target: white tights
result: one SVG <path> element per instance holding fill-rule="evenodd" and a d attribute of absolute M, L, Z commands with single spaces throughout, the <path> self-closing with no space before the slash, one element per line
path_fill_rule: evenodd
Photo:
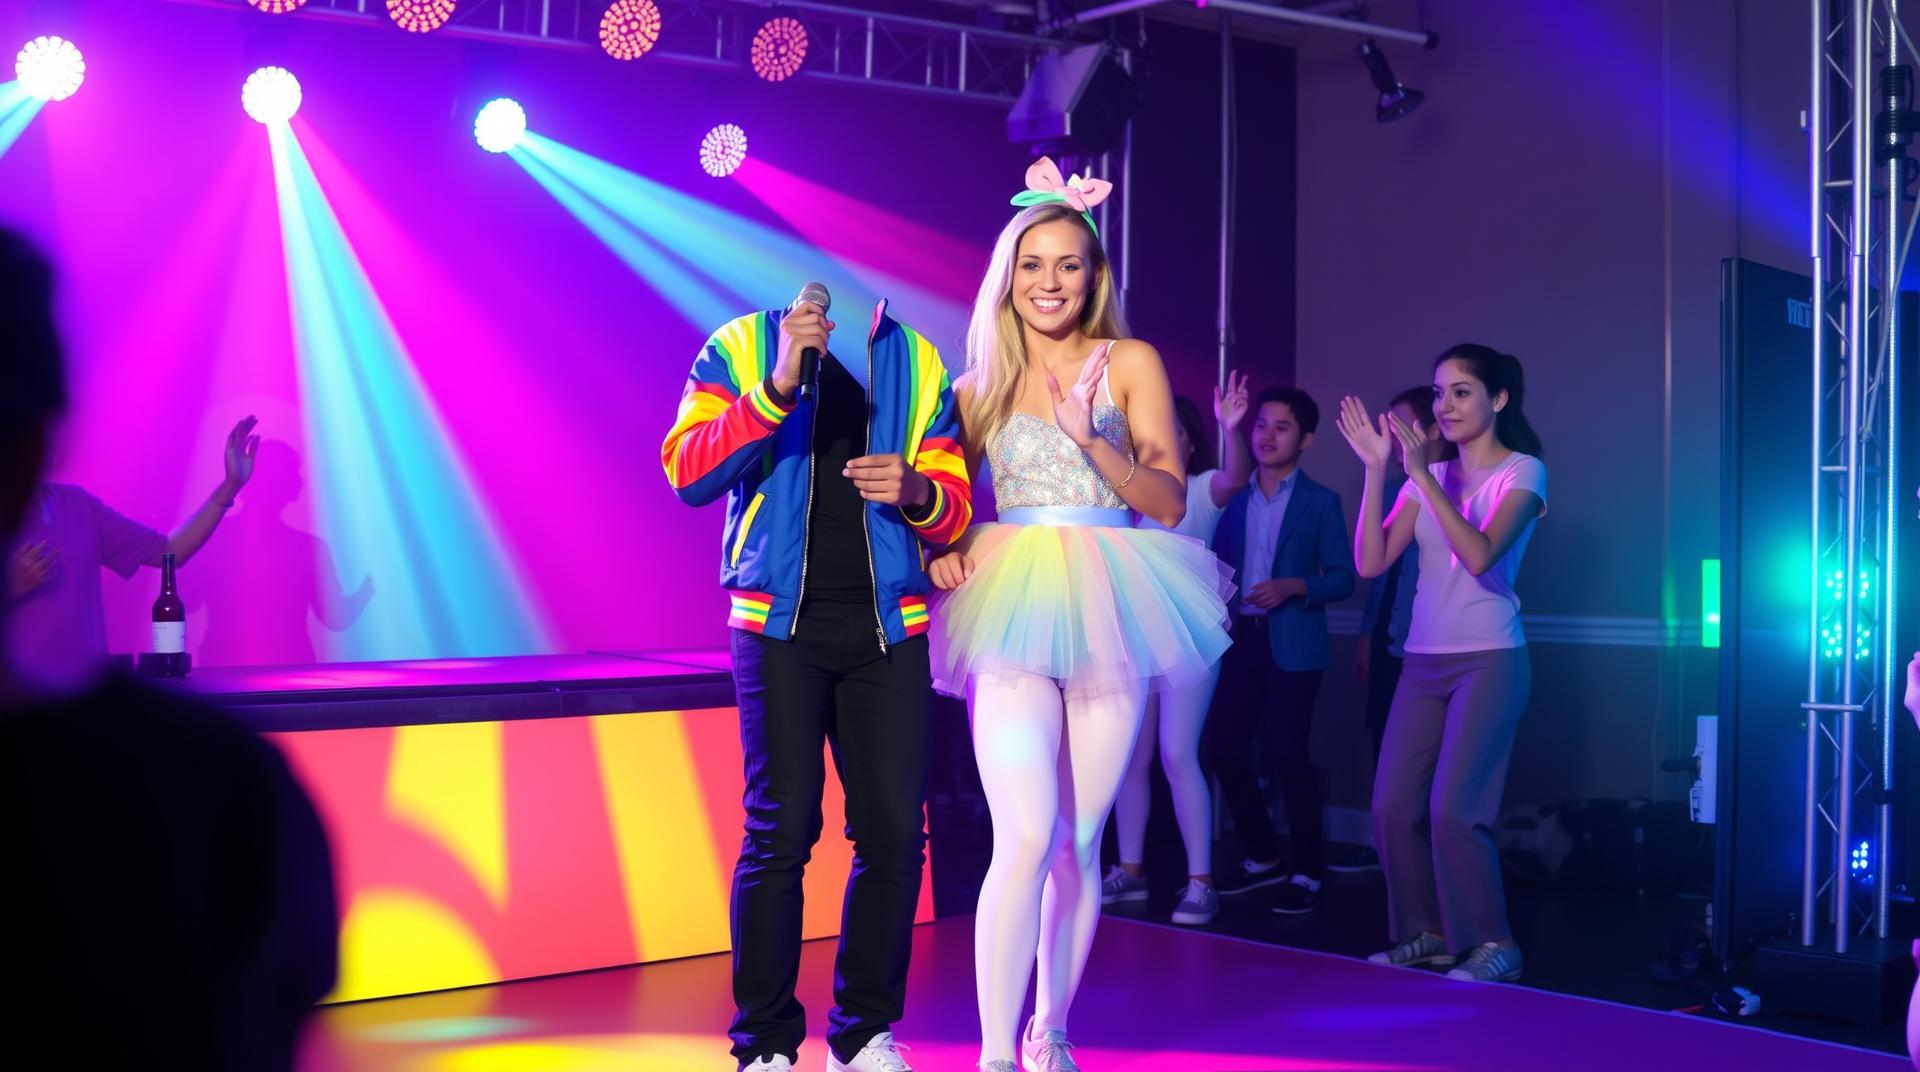
<path fill-rule="evenodd" d="M 974 748 L 992 819 L 993 851 L 976 910 L 976 978 L 982 1033 L 981 1061 L 1016 1059 L 1019 1015 L 1037 955 L 1039 979 L 1034 1030 L 1065 1029 L 1067 1013 L 1084 971 L 1100 910 L 1099 849 L 1105 821 L 1131 757 L 1144 713 L 1146 683 L 1128 692 L 1069 699 L 1052 678 L 1017 674 L 974 677 L 969 683 L 969 702 Z"/>
<path fill-rule="evenodd" d="M 1212 808 L 1208 784 L 1200 762 L 1200 739 L 1220 671 L 1217 662 L 1207 675 L 1180 688 L 1150 697 L 1140 737 L 1114 807 L 1121 863 L 1132 865 L 1142 864 L 1150 807 L 1149 773 L 1156 735 L 1162 765 L 1168 781 L 1175 815 L 1187 855 L 1189 875 L 1211 875 Z"/>

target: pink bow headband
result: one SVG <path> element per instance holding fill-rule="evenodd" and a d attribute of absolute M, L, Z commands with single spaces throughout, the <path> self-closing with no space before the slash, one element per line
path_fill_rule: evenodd
<path fill-rule="evenodd" d="M 1012 198 L 1010 204 L 1023 207 L 1046 203 L 1064 203 L 1080 212 L 1098 237 L 1091 209 L 1100 204 L 1112 193 L 1113 185 L 1110 181 L 1077 175 L 1065 180 L 1050 157 L 1042 156 L 1029 167 L 1026 173 L 1026 189 Z"/>

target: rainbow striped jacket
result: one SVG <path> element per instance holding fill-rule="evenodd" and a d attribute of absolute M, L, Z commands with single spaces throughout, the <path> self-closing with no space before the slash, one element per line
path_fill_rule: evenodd
<path fill-rule="evenodd" d="M 806 585 L 808 521 L 813 480 L 811 404 L 783 407 L 768 391 L 767 378 L 776 361 L 782 309 L 740 316 L 713 333 L 693 363 L 676 420 L 661 449 L 669 483 L 684 502 L 701 506 L 727 495 L 721 581 L 732 597 L 729 626 L 788 640 Z M 924 519 L 909 519 L 894 505 L 867 504 L 867 549 L 875 581 L 875 620 L 882 648 L 928 630 L 927 548 L 957 541 L 972 519 L 970 480 L 959 437 L 959 419 L 950 380 L 935 346 L 914 330 L 888 317 L 884 300 L 875 309 L 867 342 L 870 400 L 867 454 L 899 453 L 932 483 L 930 511 Z"/>

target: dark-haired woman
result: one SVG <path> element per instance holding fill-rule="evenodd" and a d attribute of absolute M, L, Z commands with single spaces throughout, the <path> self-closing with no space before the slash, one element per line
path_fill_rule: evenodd
<path fill-rule="evenodd" d="M 1430 464 L 1427 439 L 1396 416 L 1374 422 L 1356 397 L 1343 400 L 1340 429 L 1366 467 L 1365 486 L 1354 540 L 1356 567 L 1364 577 L 1378 577 L 1412 541 L 1418 546 L 1419 570 L 1402 677 L 1396 689 L 1375 783 L 1371 814 L 1388 886 L 1391 948 L 1369 959 L 1386 964 L 1452 966 L 1451 978 L 1492 982 L 1519 979 L 1523 960 L 1508 923 L 1498 856 L 1492 837 L 1519 717 L 1530 693 L 1530 667 L 1513 584 L 1536 522 L 1546 511 L 1546 474 L 1540 440 L 1523 414 L 1524 376 L 1519 360 L 1482 345 L 1463 344 L 1444 351 L 1433 367 L 1433 413 L 1443 436 L 1458 448 L 1457 459 Z M 1383 519 L 1385 475 L 1398 440 L 1408 480 Z"/>

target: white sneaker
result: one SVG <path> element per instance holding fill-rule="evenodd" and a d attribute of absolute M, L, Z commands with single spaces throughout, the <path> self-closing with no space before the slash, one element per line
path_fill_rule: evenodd
<path fill-rule="evenodd" d="M 827 1064 L 828 1072 L 913 1072 L 900 1053 L 905 1047 L 897 1043 L 890 1032 L 881 1032 L 873 1037 L 851 1061 L 842 1062 L 830 1049 Z"/>
<path fill-rule="evenodd" d="M 1476 947 L 1461 965 L 1447 973 L 1447 978 L 1466 981 L 1489 982 L 1506 982 L 1518 980 L 1522 972 L 1521 954 L 1517 945 L 1509 943 L 1489 942 Z"/>
<path fill-rule="evenodd" d="M 1113 865 L 1108 871 L 1102 882 L 1102 905 L 1108 905 L 1123 902 L 1147 900 L 1149 895 L 1148 884 L 1144 878 L 1131 875 L 1118 865 Z"/>
<path fill-rule="evenodd" d="M 1185 925 L 1205 925 L 1211 923 L 1219 913 L 1221 902 L 1218 892 L 1212 887 L 1199 881 L 1190 879 L 1181 899 L 1172 912 L 1171 919 L 1173 923 Z"/>
<path fill-rule="evenodd" d="M 792 1062 L 783 1055 L 764 1055 L 742 1067 L 741 1072 L 792 1072 Z"/>
<path fill-rule="evenodd" d="M 1371 955 L 1368 959 L 1371 963 L 1403 967 L 1426 965 L 1446 967 L 1455 964 L 1455 957 L 1447 950 L 1444 938 L 1428 933 L 1422 933 L 1400 943 L 1389 950 Z"/>

